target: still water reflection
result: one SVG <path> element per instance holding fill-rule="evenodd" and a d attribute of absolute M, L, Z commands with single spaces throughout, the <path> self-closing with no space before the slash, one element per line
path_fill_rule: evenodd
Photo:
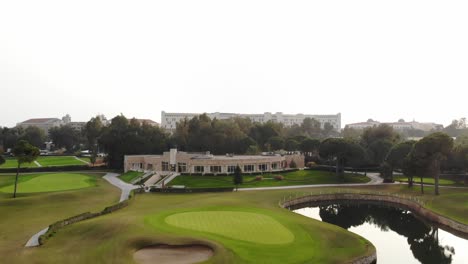
<path fill-rule="evenodd" d="M 354 205 L 344 204 L 332 204 L 332 205 L 309 207 L 294 210 L 296 213 L 342 227 L 363 237 L 370 241 L 377 248 L 377 258 L 378 264 L 412 263 L 445 264 L 468 264 L 468 240 L 456 236 L 439 228 L 427 224 L 414 216 L 410 211 L 401 209 L 367 204 Z"/>

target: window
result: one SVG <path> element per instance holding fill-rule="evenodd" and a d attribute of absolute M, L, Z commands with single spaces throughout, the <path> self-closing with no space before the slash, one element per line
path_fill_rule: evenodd
<path fill-rule="evenodd" d="M 253 172 L 254 170 L 254 165 L 244 165 L 244 172 Z"/>
<path fill-rule="evenodd" d="M 259 164 L 258 167 L 259 171 L 266 171 L 268 166 L 266 165 L 268 164 Z"/>
<path fill-rule="evenodd" d="M 221 166 L 210 166 L 210 172 L 213 173 L 220 173 L 221 171 Z"/>
<path fill-rule="evenodd" d="M 272 163 L 271 166 L 272 169 L 274 170 L 278 169 L 278 163 Z"/>
<path fill-rule="evenodd" d="M 178 163 L 178 171 L 181 172 L 185 172 L 187 171 L 187 167 L 186 163 Z"/>
<path fill-rule="evenodd" d="M 204 173 L 204 166 L 194 166 L 194 172 L 197 173 Z"/>
<path fill-rule="evenodd" d="M 236 169 L 237 166 L 227 166 L 227 172 L 230 173 L 234 173 Z"/>
<path fill-rule="evenodd" d="M 169 163 L 167 162 L 162 162 L 162 171 L 169 171 Z"/>

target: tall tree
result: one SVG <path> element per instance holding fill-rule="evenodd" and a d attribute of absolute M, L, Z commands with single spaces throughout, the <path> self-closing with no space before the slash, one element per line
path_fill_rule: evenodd
<path fill-rule="evenodd" d="M 398 143 L 400 139 L 400 135 L 391 127 L 385 124 L 364 129 L 363 133 L 360 140 L 360 144 L 363 146 L 367 153 L 368 158 L 370 163 L 375 166 L 380 166 L 384 160 L 390 150 L 394 144 Z"/>
<path fill-rule="evenodd" d="M 283 138 L 279 136 L 275 136 L 268 139 L 267 143 L 269 146 L 269 150 L 273 151 L 278 150 L 284 149 L 284 147 L 285 143 Z"/>
<path fill-rule="evenodd" d="M 32 145 L 39 148 L 44 145 L 44 144 L 46 137 L 44 131 L 38 127 L 34 126 L 28 126 L 20 136 L 19 138 L 20 140 L 24 140 L 28 142 Z"/>
<path fill-rule="evenodd" d="M 125 155 L 138 154 L 149 154 L 160 153 L 167 149 L 167 135 L 158 127 L 154 127 L 147 124 L 141 124 L 136 119 L 129 120 L 122 115 L 113 118 L 110 125 L 104 128 L 99 140 L 100 143 L 107 152 L 108 156 L 107 157 L 108 166 L 115 169 L 120 169 L 123 165 Z"/>
<path fill-rule="evenodd" d="M 327 159 L 335 161 L 336 165 L 336 172 L 337 176 L 343 176 L 344 170 L 344 166 L 348 163 L 354 160 L 362 159 L 364 156 L 364 151 L 362 147 L 358 144 L 352 141 L 344 139 L 338 138 L 328 138 L 320 144 L 319 152 L 321 157 Z"/>
<path fill-rule="evenodd" d="M 236 191 L 238 190 L 238 186 L 243 183 L 243 177 L 241 169 L 239 165 L 235 169 L 233 177 L 233 182 L 236 187 Z"/>
<path fill-rule="evenodd" d="M 17 160 L 18 165 L 17 166 L 17 170 L 15 180 L 14 190 L 13 197 L 14 198 L 16 197 L 18 180 L 20 168 L 23 163 L 30 163 L 36 160 L 40 153 L 40 152 L 39 148 L 33 146 L 26 141 L 24 140 L 20 140 L 15 147 L 14 146 L 13 153 L 14 155 Z"/>
<path fill-rule="evenodd" d="M 79 132 L 70 126 L 67 125 L 63 126 L 51 128 L 49 131 L 49 134 L 50 138 L 57 148 L 64 148 L 68 151 L 66 152 L 71 152 L 75 149 L 79 147 L 79 146 L 82 141 Z"/>
<path fill-rule="evenodd" d="M 405 159 L 406 159 L 409 154 L 412 150 L 416 141 L 407 141 L 400 143 L 392 147 L 386 158 L 383 166 L 388 166 L 386 171 L 387 172 L 383 174 L 385 179 L 388 181 L 393 182 L 393 171 L 396 169 L 403 169 Z"/>
<path fill-rule="evenodd" d="M 451 152 L 453 148 L 453 139 L 445 133 L 437 132 L 425 137 L 416 143 L 413 150 L 413 154 L 415 158 L 427 162 L 428 166 L 428 174 L 434 178 L 435 186 L 435 194 L 439 196 L 439 178 L 440 172 L 441 162 L 446 159 Z"/>
<path fill-rule="evenodd" d="M 0 147 L 0 165 L 4 164 L 6 161 L 4 157 L 3 156 L 3 148 Z"/>
<path fill-rule="evenodd" d="M 97 153 L 98 151 L 98 141 L 102 133 L 103 128 L 103 124 L 100 116 L 98 116 L 91 118 L 86 124 L 83 132 L 87 140 L 88 146 L 92 153 Z"/>

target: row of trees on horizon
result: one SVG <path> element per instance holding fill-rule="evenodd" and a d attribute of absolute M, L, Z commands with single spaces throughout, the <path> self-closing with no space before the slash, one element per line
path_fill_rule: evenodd
<path fill-rule="evenodd" d="M 457 126 L 449 129 L 455 129 L 458 136 L 455 141 L 447 133 L 439 132 L 428 135 L 418 142 L 405 140 L 405 137 L 386 124 L 362 130 L 359 134 L 341 135 L 330 126 L 321 127 L 318 121 L 306 118 L 301 126 L 286 127 L 279 123 L 270 122 L 264 123 L 253 123 L 247 118 L 237 118 L 226 120 L 210 119 L 206 114 L 178 123 L 173 135 L 166 133 L 163 129 L 119 115 L 112 119 L 110 125 L 104 126 L 99 117 L 91 118 L 81 133 L 67 126 L 63 126 L 51 129 L 48 136 L 54 143 L 57 148 L 62 148 L 71 153 L 87 148 L 95 155 L 99 150 L 108 154 L 107 161 L 110 168 L 122 169 L 124 155 L 139 154 L 157 154 L 176 146 L 179 150 L 196 152 L 205 151 L 223 155 L 227 153 L 244 154 L 257 154 L 261 152 L 282 150 L 293 151 L 301 151 L 305 156 L 308 163 L 335 165 L 337 174 L 342 174 L 345 166 L 360 167 L 380 167 L 384 176 L 391 182 L 394 169 L 401 170 L 410 175 L 434 176 L 440 169 L 461 172 L 467 171 L 468 147 L 468 132 L 465 125 L 457 121 Z M 43 143 L 43 131 L 35 127 L 29 127 L 25 129 L 15 128 L 11 129 L 3 128 L 0 135 L 0 144 L 5 149 L 14 147 L 18 141 L 24 140 L 37 147 Z"/>

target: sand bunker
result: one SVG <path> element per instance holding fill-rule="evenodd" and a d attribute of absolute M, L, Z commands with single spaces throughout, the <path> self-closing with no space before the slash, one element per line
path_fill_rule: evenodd
<path fill-rule="evenodd" d="M 176 246 L 162 245 L 155 245 L 143 248 L 139 250 L 134 253 L 134 259 L 137 263 L 144 264 L 162 263 L 175 264 L 185 264 L 196 263 L 208 260 L 213 254 L 213 250 L 207 246 L 197 245 Z"/>

